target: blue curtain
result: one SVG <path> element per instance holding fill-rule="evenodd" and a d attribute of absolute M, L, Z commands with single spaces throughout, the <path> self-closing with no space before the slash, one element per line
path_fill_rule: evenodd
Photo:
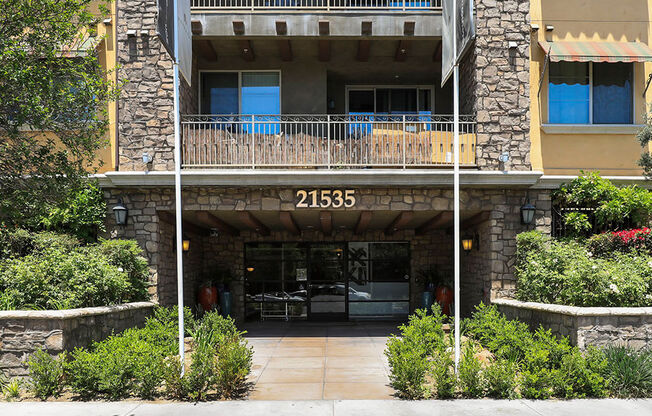
<path fill-rule="evenodd" d="M 590 121 L 589 117 L 590 99 L 589 70 L 589 63 L 563 62 L 555 62 L 550 64 L 549 81 L 549 123 L 556 124 L 588 124 Z"/>
<path fill-rule="evenodd" d="M 241 92 L 242 106 L 242 114 L 249 115 L 280 115 L 280 84 L 279 73 L 275 72 L 246 72 L 242 74 L 242 88 Z M 258 119 L 265 122 L 256 124 L 255 133 L 276 134 L 280 131 L 280 125 L 276 123 L 267 123 L 271 120 L 280 120 L 280 117 L 267 117 Z M 251 125 L 246 125 L 246 130 L 250 131 Z"/>
<path fill-rule="evenodd" d="M 202 114 L 239 114 L 238 95 L 238 74 L 229 72 L 219 72 L 209 73 L 202 73 Z"/>
<path fill-rule="evenodd" d="M 593 124 L 632 124 L 632 110 L 633 103 L 632 88 L 632 65 L 627 63 L 595 63 L 593 66 Z"/>

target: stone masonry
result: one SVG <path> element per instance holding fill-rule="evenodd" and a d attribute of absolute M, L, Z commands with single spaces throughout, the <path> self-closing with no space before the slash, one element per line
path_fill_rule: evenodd
<path fill-rule="evenodd" d="M 531 170 L 529 133 L 530 123 L 529 105 L 530 101 L 529 68 L 529 0 L 475 0 L 476 14 L 476 39 L 461 64 L 460 71 L 462 114 L 475 114 L 477 118 L 477 148 L 476 152 L 478 168 L 482 170 Z M 509 152 L 510 161 L 504 164 L 498 161 L 498 156 L 504 152 Z M 516 47 L 509 48 L 511 42 L 515 42 Z"/>
<path fill-rule="evenodd" d="M 520 207 L 525 199 L 525 190 L 492 188 L 494 189 L 469 189 L 461 192 L 462 211 L 490 211 L 489 219 L 475 228 L 480 238 L 479 249 L 463 256 L 463 290 L 467 292 L 473 304 L 512 294 L 516 288 L 512 269 L 516 244 L 515 236 L 526 229 L 520 222 Z M 170 213 L 174 210 L 173 190 L 168 188 L 150 189 L 127 188 L 119 189 L 107 189 L 105 195 L 110 210 L 121 196 L 129 211 L 128 225 L 119 227 L 113 224 L 113 215 L 108 216 L 108 231 L 113 238 L 135 238 L 146 252 L 151 269 L 151 295 L 163 305 L 176 302 L 175 258 L 173 249 L 174 227 L 160 220 L 160 212 Z M 367 235 L 356 236 L 349 230 L 337 231 L 336 237 L 325 236 L 316 231 L 304 231 L 300 237 L 278 232 L 264 238 L 253 232 L 243 231 L 237 239 L 227 236 L 211 237 L 193 236 L 192 248 L 186 255 L 185 280 L 185 297 L 188 305 L 195 305 L 194 291 L 198 282 L 207 272 L 206 265 L 216 259 L 225 264 L 230 264 L 235 275 L 241 282 L 242 276 L 244 241 L 382 241 L 385 237 L 381 231 L 370 231 Z M 196 188 L 185 188 L 183 196 L 184 211 L 295 211 L 295 190 L 290 188 Z M 359 202 L 349 210 L 436 211 L 449 211 L 453 209 L 452 191 L 448 189 L 414 188 L 365 188 L 355 190 Z M 437 260 L 444 269 L 453 255 L 446 248 L 450 248 L 452 236 L 438 232 L 425 236 L 414 236 L 414 230 L 404 230 L 391 237 L 395 240 L 410 241 L 413 248 L 413 276 L 437 251 L 441 257 Z M 535 228 L 545 231 L 550 231 L 550 197 L 546 191 L 530 194 L 530 199 L 538 208 Z M 414 284 L 413 305 L 417 304 L 419 288 Z M 239 288 L 234 303 L 245 295 Z"/>
<path fill-rule="evenodd" d="M 40 348 L 53 355 L 79 347 L 86 347 L 111 335 L 135 326 L 142 326 L 146 318 L 152 311 L 155 305 L 151 302 L 136 302 L 122 305 L 64 310 L 34 311 L 0 311 L 0 370 L 9 376 L 26 376 L 29 355 Z"/>
<path fill-rule="evenodd" d="M 652 307 L 634 308 L 608 307 L 577 307 L 529 302 L 522 302 L 511 299 L 498 299 L 493 302 L 498 305 L 499 310 L 510 319 L 518 319 L 529 324 L 533 330 L 540 326 L 549 329 L 556 335 L 569 337 L 572 344 L 576 345 L 581 349 L 585 349 L 590 345 L 600 347 L 612 345 L 627 345 L 638 349 L 652 345 Z"/>

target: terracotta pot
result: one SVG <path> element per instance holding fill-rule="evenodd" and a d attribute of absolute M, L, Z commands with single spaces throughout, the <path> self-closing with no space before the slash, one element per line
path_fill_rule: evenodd
<path fill-rule="evenodd" d="M 454 300 L 454 292 L 450 287 L 446 286 L 438 286 L 435 291 L 435 299 L 437 303 L 441 306 L 442 313 L 446 315 L 450 315 L 450 307 Z"/>
<path fill-rule="evenodd" d="M 198 296 L 198 300 L 204 311 L 210 311 L 216 306 L 218 298 L 218 289 L 214 286 L 202 286 L 199 290 Z"/>

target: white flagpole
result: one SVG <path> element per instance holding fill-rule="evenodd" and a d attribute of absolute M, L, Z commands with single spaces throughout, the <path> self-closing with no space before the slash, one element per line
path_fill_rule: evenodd
<path fill-rule="evenodd" d="M 454 99 L 454 138 L 453 142 L 454 170 L 453 174 L 454 190 L 454 222 L 453 226 L 454 230 L 454 335 L 455 349 L 454 353 L 455 373 L 458 373 L 460 357 L 460 190 L 459 167 L 459 67 L 457 59 L 457 19 L 453 17 L 453 35 L 454 83 L 453 87 Z M 453 13 L 457 14 L 457 0 L 453 1 Z"/>
<path fill-rule="evenodd" d="M 173 76 L 174 114 L 174 132 L 175 146 L 174 150 L 175 168 L 175 201 L 176 245 L 177 279 L 178 303 L 178 318 L 179 354 L 181 365 L 181 373 L 183 376 L 184 370 L 184 336 L 185 332 L 184 327 L 183 256 L 182 212 L 181 187 L 181 148 L 180 125 L 179 100 L 179 69 L 177 56 L 179 56 L 179 39 L 178 0 L 173 0 L 174 26 L 174 32 L 173 41 L 174 45 L 173 68 L 174 72 Z"/>

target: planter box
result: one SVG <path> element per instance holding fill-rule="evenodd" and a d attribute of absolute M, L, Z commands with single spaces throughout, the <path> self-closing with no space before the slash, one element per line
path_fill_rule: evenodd
<path fill-rule="evenodd" d="M 29 311 L 25 310 L 7 311 L 0 311 L 0 370 L 10 376 L 27 376 L 27 360 L 30 354 L 40 347 L 53 354 L 71 350 L 77 347 L 86 347 L 109 336 L 113 333 L 118 333 L 128 328 L 143 325 L 146 319 L 152 312 L 156 304 L 151 302 L 136 302 L 121 305 L 61 310 Z"/>
<path fill-rule="evenodd" d="M 551 330 L 556 335 L 569 337 L 572 344 L 577 345 L 581 350 L 590 345 L 601 347 L 616 344 L 624 344 L 637 348 L 641 348 L 652 345 L 652 307 L 631 308 L 609 307 L 602 308 L 596 307 L 579 307 L 529 302 L 523 302 L 511 299 L 495 299 L 492 303 L 510 319 L 518 319 L 528 324 L 533 330 L 541 326 Z"/>

